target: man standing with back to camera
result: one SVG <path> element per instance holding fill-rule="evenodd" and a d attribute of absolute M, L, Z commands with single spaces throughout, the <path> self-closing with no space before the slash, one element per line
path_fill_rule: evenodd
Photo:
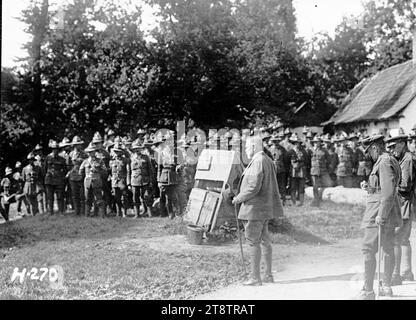
<path fill-rule="evenodd" d="M 283 215 L 283 209 L 280 197 L 274 163 L 263 151 L 263 145 L 261 137 L 257 136 L 247 138 L 245 151 L 247 156 L 251 160 L 247 167 L 243 173 L 237 194 L 231 202 L 235 205 L 240 205 L 238 218 L 245 221 L 245 236 L 250 248 L 250 257 L 251 271 L 250 278 L 243 285 L 256 286 L 265 283 L 273 282 L 272 269 L 272 248 L 271 241 L 268 230 L 268 221 Z M 260 266 L 262 251 L 266 266 L 265 275 L 262 280 L 260 276 Z"/>

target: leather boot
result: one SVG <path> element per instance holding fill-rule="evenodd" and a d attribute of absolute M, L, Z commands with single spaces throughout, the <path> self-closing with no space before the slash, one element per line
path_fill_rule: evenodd
<path fill-rule="evenodd" d="M 375 294 L 373 290 L 368 291 L 366 288 L 363 288 L 355 298 L 355 300 L 375 300 Z"/>
<path fill-rule="evenodd" d="M 402 253 L 403 261 L 402 272 L 402 276 L 403 280 L 408 281 L 414 281 L 414 277 L 412 271 L 412 249 L 410 245 L 406 245 L 408 246 L 402 246 Z"/>
<path fill-rule="evenodd" d="M 373 285 L 376 268 L 376 260 L 374 259 L 366 259 L 364 263 L 364 290 L 367 292 L 372 292 L 373 290 Z"/>
<path fill-rule="evenodd" d="M 395 261 L 394 256 L 394 252 L 393 255 L 388 255 L 386 254 L 384 258 L 384 268 L 383 279 L 383 283 L 386 287 L 390 287 L 391 285 L 391 281 L 394 267 Z"/>
<path fill-rule="evenodd" d="M 250 246 L 250 265 L 251 269 L 250 276 L 250 280 L 244 285 L 261 285 L 260 270 L 261 254 L 261 250 L 259 246 Z"/>

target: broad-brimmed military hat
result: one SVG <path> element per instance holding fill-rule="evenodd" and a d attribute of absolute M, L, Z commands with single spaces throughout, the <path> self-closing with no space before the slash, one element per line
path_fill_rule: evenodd
<path fill-rule="evenodd" d="M 37 144 L 34 149 L 34 151 L 38 151 L 43 149 L 41 145 L 39 144 Z"/>
<path fill-rule="evenodd" d="M 296 133 L 293 133 L 291 137 L 289 139 L 290 142 L 295 143 L 302 143 L 301 139 L 300 139 Z"/>
<path fill-rule="evenodd" d="M 384 135 L 380 134 L 375 134 L 371 136 L 366 138 L 362 142 L 364 148 L 364 152 L 367 153 L 370 147 L 376 142 L 382 140 L 384 141 Z"/>
<path fill-rule="evenodd" d="M 30 160 L 34 160 L 35 159 L 35 155 L 31 152 L 27 155 L 27 159 Z"/>
<path fill-rule="evenodd" d="M 287 135 L 291 135 L 292 133 L 289 127 L 287 127 L 284 131 L 284 135 L 287 136 Z"/>
<path fill-rule="evenodd" d="M 313 139 L 312 138 L 312 142 L 322 142 L 322 140 L 320 136 L 319 135 L 315 135 Z"/>
<path fill-rule="evenodd" d="M 99 132 L 96 132 L 93 137 L 92 142 L 93 143 L 99 143 L 103 142 L 103 140 Z"/>
<path fill-rule="evenodd" d="M 387 148 L 388 147 L 390 147 L 401 141 L 407 141 L 408 139 L 408 135 L 404 132 L 403 128 L 398 128 L 400 129 L 391 129 L 389 133 L 389 137 L 385 140 Z"/>
<path fill-rule="evenodd" d="M 145 130 L 140 128 L 139 130 L 138 128 L 137 135 L 145 135 L 146 133 L 146 131 Z"/>
<path fill-rule="evenodd" d="M 19 161 L 17 161 L 15 165 L 15 168 L 17 168 L 21 167 L 22 163 Z M 32 154 L 34 153 L 29 153 Z"/>
<path fill-rule="evenodd" d="M 72 140 L 72 143 L 70 144 L 75 145 L 80 145 L 84 144 L 84 141 L 81 140 L 79 136 L 74 136 Z"/>
<path fill-rule="evenodd" d="M 66 147 L 71 145 L 71 144 L 70 140 L 66 137 L 64 137 L 62 141 L 59 143 L 59 147 L 61 148 Z"/>
<path fill-rule="evenodd" d="M 114 136 L 115 134 L 115 132 L 111 129 L 110 129 L 107 134 L 107 136 Z"/>
<path fill-rule="evenodd" d="M 326 134 L 322 136 L 322 142 L 328 143 L 332 143 L 332 138 L 331 140 L 330 134 Z"/>
<path fill-rule="evenodd" d="M 314 137 L 314 133 L 312 131 L 308 131 L 306 135 L 306 138 L 312 139 Z"/>
<path fill-rule="evenodd" d="M 94 145 L 92 141 L 84 151 L 87 152 L 93 152 L 98 150 L 99 149 L 95 146 Z"/>
<path fill-rule="evenodd" d="M 57 141 L 53 140 L 51 140 L 49 144 L 49 147 L 52 149 L 59 149 L 60 147 Z"/>
<path fill-rule="evenodd" d="M 345 132 L 341 132 L 338 136 L 336 140 L 336 142 L 341 142 L 346 141 L 348 140 L 348 136 Z"/>
<path fill-rule="evenodd" d="M 13 172 L 12 168 L 8 167 L 6 167 L 5 170 L 5 174 L 6 176 L 13 173 Z"/>
<path fill-rule="evenodd" d="M 130 148 L 132 151 L 140 149 L 144 149 L 145 147 L 144 145 L 139 143 L 140 142 L 136 140 L 136 141 L 133 142 Z"/>

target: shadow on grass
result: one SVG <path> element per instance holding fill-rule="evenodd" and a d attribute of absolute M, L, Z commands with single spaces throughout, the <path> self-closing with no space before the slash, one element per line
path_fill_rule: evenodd
<path fill-rule="evenodd" d="M 124 237 L 135 238 L 145 238 L 179 234 L 186 234 L 186 225 L 180 217 L 173 220 L 157 217 L 136 219 L 127 217 L 128 218 L 108 217 L 104 218 L 92 217 L 80 217 L 70 213 L 62 215 L 40 215 L 33 217 L 31 216 L 0 225 L 0 249 L 15 247 L 30 246 L 42 241 L 53 242 L 63 241 L 67 239 L 77 241 L 85 239 L 90 240 L 110 240 Z"/>

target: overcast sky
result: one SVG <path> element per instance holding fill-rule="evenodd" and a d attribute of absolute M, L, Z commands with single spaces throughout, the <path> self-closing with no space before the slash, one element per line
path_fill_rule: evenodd
<path fill-rule="evenodd" d="M 322 31 L 326 31 L 333 34 L 335 28 L 341 21 L 343 16 L 356 15 L 360 14 L 363 9 L 362 2 L 367 0 L 293 0 L 296 12 L 298 30 L 299 36 L 310 39 L 313 34 Z M 23 57 L 27 54 L 21 48 L 24 43 L 28 41 L 29 37 L 23 30 L 24 24 L 14 18 L 19 16 L 22 9 L 26 7 L 29 1 L 27 0 L 2 0 L 2 41 L 1 66 L 9 67 L 16 66 L 15 57 Z"/>

